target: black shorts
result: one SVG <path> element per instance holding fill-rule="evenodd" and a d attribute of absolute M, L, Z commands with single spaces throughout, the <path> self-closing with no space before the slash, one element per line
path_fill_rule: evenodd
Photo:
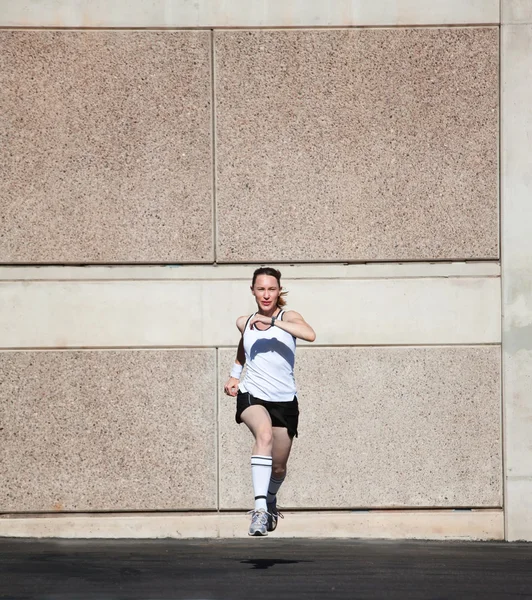
<path fill-rule="evenodd" d="M 246 408 L 253 405 L 261 405 L 265 407 L 271 418 L 273 427 L 283 427 L 287 429 L 288 433 L 291 438 L 298 436 L 298 424 L 299 414 L 298 401 L 296 395 L 292 401 L 284 402 L 280 402 L 266 401 L 255 397 L 248 393 L 239 391 L 237 396 L 236 411 L 235 419 L 238 424 L 242 423 L 241 415 Z"/>

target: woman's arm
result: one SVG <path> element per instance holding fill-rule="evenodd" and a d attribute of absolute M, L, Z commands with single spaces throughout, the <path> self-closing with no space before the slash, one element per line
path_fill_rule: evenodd
<path fill-rule="evenodd" d="M 240 377 L 240 373 L 238 373 L 238 377 L 236 377 L 237 372 L 242 370 L 242 369 L 245 364 L 245 354 L 243 344 L 243 334 L 241 336 L 237 350 L 235 362 L 230 376 L 224 387 L 224 391 L 227 395 L 234 396 L 238 395 L 238 386 Z M 239 330 L 242 334 L 246 323 L 247 317 L 239 317 L 236 323 Z"/>
<path fill-rule="evenodd" d="M 316 341 L 316 334 L 312 328 L 303 318 L 300 314 L 294 311 L 286 311 L 283 316 L 283 320 L 275 320 L 274 325 L 279 328 L 282 329 L 297 338 L 310 342 Z M 261 315 L 257 313 L 250 321 L 250 327 L 253 327 L 254 323 L 260 322 L 266 325 L 271 324 L 271 318 Z"/>
<path fill-rule="evenodd" d="M 245 364 L 245 359 L 246 361 L 243 343 L 243 337 L 241 337 L 237 350 L 236 358 L 235 360 L 235 364 L 243 367 Z"/>

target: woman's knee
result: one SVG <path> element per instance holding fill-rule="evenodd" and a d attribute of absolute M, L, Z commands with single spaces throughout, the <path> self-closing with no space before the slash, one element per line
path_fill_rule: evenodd
<path fill-rule="evenodd" d="M 286 464 L 273 463 L 272 466 L 272 476 L 277 477 L 275 478 L 281 479 L 285 477 L 286 475 L 287 470 L 286 468 Z"/>
<path fill-rule="evenodd" d="M 256 442 L 258 446 L 271 448 L 273 441 L 273 437 L 272 433 L 271 428 L 261 428 L 256 434 Z"/>

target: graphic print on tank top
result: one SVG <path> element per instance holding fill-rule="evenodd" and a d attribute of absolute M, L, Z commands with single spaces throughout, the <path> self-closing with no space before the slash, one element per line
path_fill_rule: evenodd
<path fill-rule="evenodd" d="M 288 402 L 293 400 L 296 390 L 294 375 L 296 338 L 287 332 L 274 326 L 263 331 L 249 328 L 249 321 L 255 315 L 251 315 L 246 323 L 243 335 L 243 341 L 246 358 L 246 374 L 244 379 L 240 384 L 240 390 L 263 400 L 279 402 Z M 281 311 L 277 317 L 280 321 L 285 311 Z"/>

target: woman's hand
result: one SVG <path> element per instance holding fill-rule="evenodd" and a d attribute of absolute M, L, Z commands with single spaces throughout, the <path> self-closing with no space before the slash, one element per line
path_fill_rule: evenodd
<path fill-rule="evenodd" d="M 250 330 L 254 328 L 255 323 L 259 322 L 265 325 L 271 325 L 272 317 L 268 317 L 264 315 L 257 313 L 256 315 L 252 317 L 249 323 Z"/>
<path fill-rule="evenodd" d="M 233 396 L 233 397 L 237 396 L 238 392 L 239 379 L 232 377 L 230 377 L 224 387 L 224 391 L 226 395 Z"/>
<path fill-rule="evenodd" d="M 286 311 L 282 320 L 275 320 L 275 326 L 287 332 L 295 337 L 312 343 L 316 338 L 316 334 L 312 328 L 303 318 L 300 314 L 294 311 Z M 255 324 L 259 322 L 265 325 L 271 325 L 272 318 L 257 313 L 250 321 L 250 328 L 253 329 Z"/>

